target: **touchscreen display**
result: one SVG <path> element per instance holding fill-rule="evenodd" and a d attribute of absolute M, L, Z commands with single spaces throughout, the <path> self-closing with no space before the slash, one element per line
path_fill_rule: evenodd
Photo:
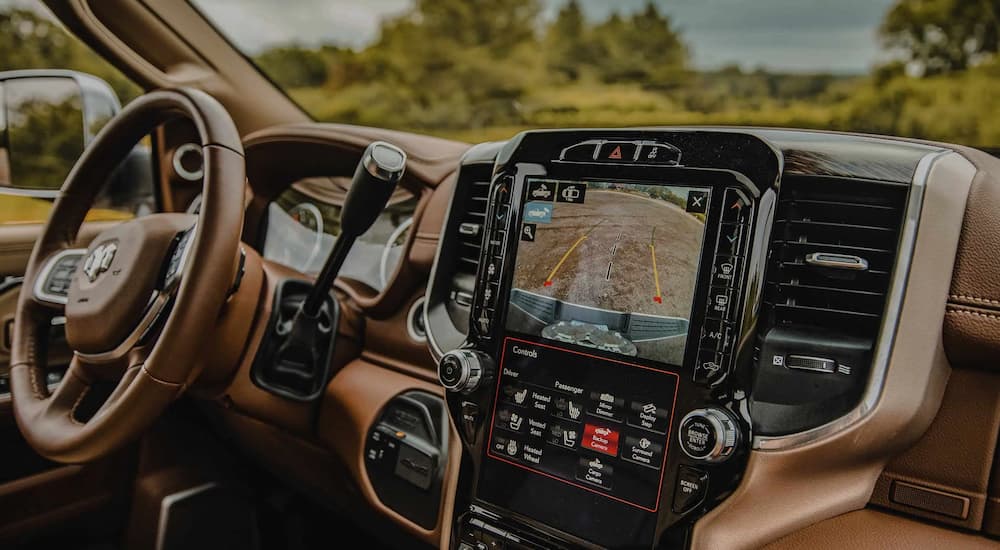
<path fill-rule="evenodd" d="M 677 365 L 683 361 L 710 197 L 710 189 L 680 186 L 528 179 L 506 325 L 509 330 L 562 342 Z"/>

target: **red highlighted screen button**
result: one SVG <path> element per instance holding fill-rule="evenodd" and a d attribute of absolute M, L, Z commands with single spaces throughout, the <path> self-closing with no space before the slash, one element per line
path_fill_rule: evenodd
<path fill-rule="evenodd" d="M 618 452 L 619 438 L 619 432 L 610 428 L 602 426 L 598 426 L 587 423 L 584 428 L 584 435 L 581 443 L 582 447 L 612 456 L 617 456 Z"/>

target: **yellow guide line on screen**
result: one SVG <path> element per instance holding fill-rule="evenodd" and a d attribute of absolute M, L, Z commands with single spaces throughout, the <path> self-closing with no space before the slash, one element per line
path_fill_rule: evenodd
<path fill-rule="evenodd" d="M 657 298 L 661 297 L 661 290 L 659 281 L 658 272 L 656 261 L 655 251 L 655 247 L 652 243 L 650 245 L 652 260 L 654 278 L 656 293 Z"/>
<path fill-rule="evenodd" d="M 560 260 L 548 275 L 545 282 L 545 286 L 550 285 L 553 278 L 554 278 L 558 271 L 574 249 L 586 239 L 588 235 L 586 234 L 578 239 L 564 254 Z"/>

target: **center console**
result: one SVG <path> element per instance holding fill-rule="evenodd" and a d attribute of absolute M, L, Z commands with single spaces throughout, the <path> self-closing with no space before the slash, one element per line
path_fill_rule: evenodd
<path fill-rule="evenodd" d="M 455 548 L 584 547 L 641 548 L 685 546 L 693 523 L 735 489 L 743 472 L 750 435 L 746 401 L 767 242 L 782 159 L 773 147 L 753 135 L 724 131 L 589 130 L 524 132 L 506 144 L 494 163 L 468 337 L 463 346 L 442 356 L 438 377 L 447 390 L 448 409 L 465 445 L 451 542 Z"/>

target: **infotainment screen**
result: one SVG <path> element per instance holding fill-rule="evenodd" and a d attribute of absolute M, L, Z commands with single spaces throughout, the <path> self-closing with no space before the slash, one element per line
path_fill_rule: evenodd
<path fill-rule="evenodd" d="M 676 365 L 682 365 L 710 198 L 710 188 L 611 182 L 528 179 L 511 293 L 507 314 L 506 329 L 551 340 Z"/>

